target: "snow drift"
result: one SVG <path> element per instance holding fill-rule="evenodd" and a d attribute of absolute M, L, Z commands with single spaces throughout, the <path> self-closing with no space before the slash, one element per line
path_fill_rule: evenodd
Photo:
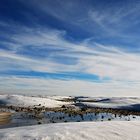
<path fill-rule="evenodd" d="M 48 124 L 43 125 L 29 126 L 23 127 L 4 129 L 0 130 L 0 136 L 1 140 L 139 140 L 140 138 L 140 122 L 138 121 L 126 122 L 120 121 L 122 122 L 117 121 L 115 122 L 83 122 L 77 123 L 79 122 L 73 123 L 68 123 Z"/>

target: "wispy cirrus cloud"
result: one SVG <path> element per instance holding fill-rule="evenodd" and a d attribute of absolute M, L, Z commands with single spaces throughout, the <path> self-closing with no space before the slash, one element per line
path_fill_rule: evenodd
<path fill-rule="evenodd" d="M 128 95 L 138 95 L 139 91 L 140 75 L 139 76 L 140 66 L 139 31 L 139 2 L 133 2 L 127 1 L 127 5 L 123 2 L 112 3 L 111 1 L 107 3 L 87 0 L 89 2 L 83 1 L 59 1 L 41 0 L 41 2 L 36 0 L 26 2 L 22 0 L 18 1 L 15 0 L 15 4 L 18 3 L 15 7 L 10 4 L 9 9 L 10 11 L 15 10 L 11 15 L 9 12 L 3 12 L 4 18 L 0 17 L 0 67 L 0 79 L 4 82 L 0 82 L 0 92 L 7 92 L 18 93 L 20 89 L 22 93 L 26 91 L 32 93 L 36 93 L 40 91 L 44 93 L 55 94 L 63 94 L 68 95 L 72 94 L 79 95 L 99 95 L 118 96 L 122 94 L 125 96 Z M 20 6 L 22 10 L 15 8 L 16 6 Z"/>
<path fill-rule="evenodd" d="M 139 74 L 140 66 L 139 68 L 140 58 L 138 54 L 128 52 L 124 49 L 120 49 L 115 46 L 107 46 L 99 44 L 93 41 L 83 41 L 79 43 L 74 43 L 69 41 L 65 39 L 64 31 L 50 30 L 51 31 L 44 31 L 44 29 L 40 30 L 32 30 L 34 29 L 26 31 L 28 32 L 15 35 L 11 38 L 19 46 L 16 50 L 12 51 L 1 50 L 1 62 L 4 65 L 8 62 L 7 68 L 6 65 L 4 70 L 9 69 L 14 69 L 12 66 L 18 65 L 15 69 L 19 68 L 21 70 L 28 70 L 44 72 L 80 72 L 94 74 L 100 77 L 108 77 L 114 80 L 139 80 Z M 66 62 L 71 60 L 71 64 Z M 137 65 L 137 69 L 135 68 Z M 4 61 L 5 58 L 5 63 Z"/>

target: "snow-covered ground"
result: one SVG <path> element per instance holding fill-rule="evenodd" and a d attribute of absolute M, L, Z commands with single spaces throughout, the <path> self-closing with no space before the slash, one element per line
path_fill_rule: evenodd
<path fill-rule="evenodd" d="M 47 107 L 57 107 L 68 104 L 72 104 L 75 102 L 70 102 L 60 101 L 67 98 L 77 98 L 76 103 L 80 102 L 82 105 L 86 105 L 91 107 L 95 107 L 112 108 L 122 108 L 133 109 L 140 110 L 140 98 L 138 97 L 113 97 L 107 98 L 103 97 L 97 98 L 99 97 L 81 97 L 83 98 L 64 96 L 36 96 L 18 95 L 0 95 L 0 105 L 4 104 L 5 105 L 9 105 L 20 106 L 24 107 L 24 106 L 28 107 L 29 106 L 39 105 Z"/>
<path fill-rule="evenodd" d="M 80 114 L 67 114 L 60 112 L 46 111 L 48 112 L 40 112 L 40 118 L 31 118 L 32 114 L 24 112 L 18 112 L 13 115 L 10 123 L 0 126 L 0 140 L 125 140 L 123 139 L 130 140 L 140 140 L 140 116 L 133 115 L 131 114 L 126 116 L 118 114 L 113 114 L 105 112 L 97 113 L 86 113 L 82 115 Z M 4 105 L 7 106 L 11 105 L 19 107 L 24 107 L 43 106 L 52 108 L 55 107 L 62 107 L 62 105 L 67 105 L 75 107 L 74 109 L 79 107 L 80 105 L 93 107 L 112 108 L 121 108 L 121 109 L 125 108 L 135 110 L 140 110 L 140 98 L 134 97 L 115 97 L 105 98 L 101 97 L 97 98 L 93 97 L 80 97 L 58 96 L 38 96 L 16 95 L 0 95 L 0 105 Z M 24 126 L 26 125 L 34 125 L 32 126 Z M 71 99 L 73 100 L 67 100 L 67 98 Z M 41 124 L 42 125 L 36 125 L 34 124 Z M 15 128 L 7 128 L 9 127 L 13 127 Z M 21 127 L 16 127 L 17 126 L 23 126 Z M 97 122 L 90 122 L 95 121 Z"/>
<path fill-rule="evenodd" d="M 82 102 L 83 105 L 86 105 L 92 107 L 96 107 L 111 108 L 129 109 L 131 109 L 140 110 L 140 98 L 138 97 L 112 97 L 108 98 L 102 97 L 99 98 L 95 97 L 85 97 L 81 98 L 76 99 L 81 102 Z"/>
<path fill-rule="evenodd" d="M 15 128 L 1 129 L 0 132 L 0 139 L 3 140 L 139 140 L 140 138 L 140 122 L 138 121 L 132 121 L 126 122 L 121 121 L 117 121 L 113 122 L 94 122 L 66 123 L 50 124 L 40 125 L 21 127 Z"/>
<path fill-rule="evenodd" d="M 67 104 L 74 104 L 71 102 L 58 101 L 60 100 L 68 98 L 72 98 L 73 97 L 65 96 L 47 96 L 43 97 L 34 96 L 16 95 L 0 95 L 0 104 L 9 105 L 20 106 L 24 107 L 23 106 L 29 107 L 27 106 L 32 106 L 41 104 L 41 106 L 50 107 L 58 107 Z M 136 97 L 114 97 L 106 98 L 100 97 L 102 98 L 92 97 L 84 97 L 82 98 L 77 98 L 77 101 L 79 101 L 84 105 L 95 107 L 113 108 L 133 108 L 138 109 L 140 106 L 139 107 L 140 102 L 140 98 Z"/>
<path fill-rule="evenodd" d="M 126 115 L 128 116 L 120 115 L 116 115 L 109 113 L 97 113 L 99 114 L 92 113 L 88 113 L 81 115 L 74 115 L 66 114 L 62 112 L 50 112 L 52 111 L 48 112 L 42 113 L 42 117 L 40 119 L 32 118 L 28 117 L 31 115 L 24 113 L 16 113 L 12 118 L 9 123 L 6 123 L 2 125 L 0 125 L 0 129 L 4 128 L 17 127 L 24 126 L 35 125 L 39 123 L 44 124 L 55 123 L 72 122 L 80 122 L 95 121 L 93 122 L 108 121 L 140 121 L 140 116 L 132 115 Z"/>
<path fill-rule="evenodd" d="M 49 96 L 47 97 L 35 97 L 37 96 L 33 97 L 35 96 L 30 97 L 32 96 L 16 95 L 0 95 L 0 105 L 10 105 L 17 106 L 26 107 L 31 106 L 38 105 L 40 104 L 41 106 L 50 107 L 57 107 L 61 106 L 65 104 L 68 104 L 68 102 L 64 102 L 56 100 L 59 99 L 60 97 L 60 99 L 64 97 Z"/>

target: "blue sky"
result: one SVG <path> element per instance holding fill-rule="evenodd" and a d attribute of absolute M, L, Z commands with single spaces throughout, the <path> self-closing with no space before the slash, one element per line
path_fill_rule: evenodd
<path fill-rule="evenodd" d="M 60 95 L 110 96 L 139 96 L 140 88 L 140 43 L 139 39 L 140 33 L 140 2 L 137 0 L 89 0 L 45 0 L 1 0 L 0 3 L 0 93 L 14 93 L 37 94 Z"/>

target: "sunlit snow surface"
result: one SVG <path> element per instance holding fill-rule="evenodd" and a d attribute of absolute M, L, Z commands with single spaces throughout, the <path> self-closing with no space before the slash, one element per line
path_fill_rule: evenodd
<path fill-rule="evenodd" d="M 140 122 L 138 121 L 132 121 L 127 122 L 119 121 L 113 121 L 109 122 L 86 122 L 66 123 L 48 124 L 42 125 L 38 125 L 22 127 L 5 129 L 0 130 L 0 136 L 1 140 L 139 140 L 140 138 Z"/>
<path fill-rule="evenodd" d="M 126 109 L 139 110 L 140 112 L 140 98 L 138 97 L 112 97 L 108 98 L 102 97 L 99 98 L 95 97 L 82 97 L 84 98 L 79 98 L 77 99 L 83 103 L 83 104 L 88 106 L 91 107 L 98 107 L 109 108 L 113 108 Z M 93 102 L 89 102 L 87 101 L 92 101 L 93 99 Z"/>
<path fill-rule="evenodd" d="M 94 112 L 90 113 L 86 113 L 82 115 L 72 115 L 61 112 L 47 111 L 42 113 L 43 117 L 40 121 L 29 117 L 29 114 L 24 112 L 18 112 L 13 115 L 10 123 L 4 126 L 0 126 L 0 140 L 125 140 L 140 140 L 140 116 L 132 115 L 131 114 L 126 116 L 122 115 L 109 113 L 105 112 L 95 113 Z M 60 107 L 60 108 L 64 105 L 69 106 L 73 106 L 76 108 L 81 106 L 90 107 L 113 108 L 121 109 L 140 110 L 140 98 L 136 97 L 114 97 L 110 98 L 100 97 L 80 97 L 58 96 L 38 96 L 16 95 L 0 95 L 0 105 L 3 106 L 11 106 L 9 105 L 20 107 L 27 107 L 42 106 L 50 108 Z M 64 99 L 75 99 L 68 101 L 62 99 Z M 35 125 L 39 123 L 38 122 L 42 123 L 39 125 Z M 9 127 L 15 127 L 13 128 L 7 128 Z"/>
<path fill-rule="evenodd" d="M 41 104 L 41 106 L 50 107 L 58 107 L 69 103 L 59 101 L 56 99 L 66 98 L 65 96 L 61 96 L 63 97 L 59 96 L 58 97 L 56 96 L 49 96 L 45 97 L 35 96 L 36 97 L 32 96 L 16 95 L 0 95 L 0 105 L 11 105 L 16 106 L 27 107 Z"/>
<path fill-rule="evenodd" d="M 50 107 L 59 107 L 65 104 L 73 104 L 73 102 L 63 102 L 59 100 L 69 98 L 74 98 L 74 97 L 64 96 L 36 96 L 18 95 L 0 95 L 0 105 L 4 104 L 5 105 L 22 106 L 22 107 L 25 106 L 25 107 L 37 105 L 41 104 L 41 106 Z M 78 102 L 83 103 L 81 104 L 86 105 L 92 107 L 97 107 L 114 108 L 123 108 L 138 109 L 136 110 L 140 109 L 140 98 L 138 97 L 112 97 L 108 98 L 104 97 L 75 97 Z M 91 102 L 88 102 L 89 101 Z"/>

